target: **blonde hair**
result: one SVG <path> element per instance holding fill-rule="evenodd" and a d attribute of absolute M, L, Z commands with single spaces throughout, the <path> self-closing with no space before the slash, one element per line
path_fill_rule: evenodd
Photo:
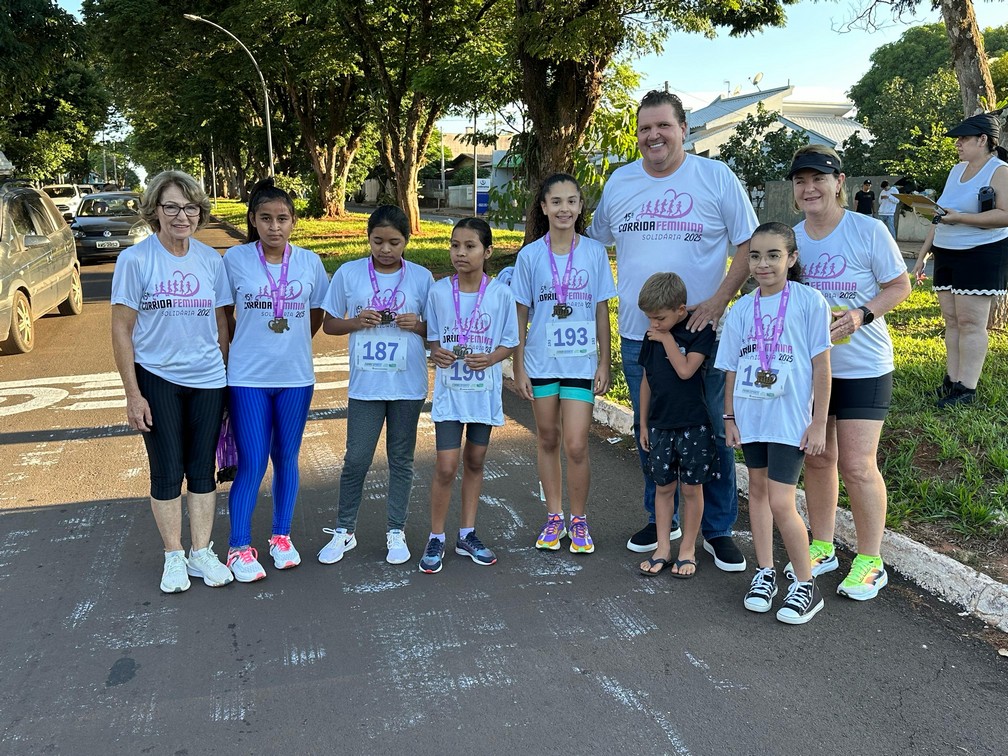
<path fill-rule="evenodd" d="M 661 310 L 675 310 L 687 303 L 687 292 L 685 284 L 679 275 L 673 272 L 659 272 L 650 276 L 642 287 L 638 299 L 638 308 L 646 314 L 655 313 Z"/>
<path fill-rule="evenodd" d="M 163 193 L 170 185 L 178 188 L 189 203 L 198 205 L 200 209 L 198 228 L 205 226 L 209 219 L 211 204 L 207 195 L 199 183 L 191 176 L 184 172 L 176 170 L 167 170 L 158 174 L 149 182 L 141 200 L 140 209 L 140 215 L 152 227 L 155 232 L 159 232 L 161 228 L 157 210 Z"/>
<path fill-rule="evenodd" d="M 792 163 L 800 156 L 808 154 L 818 154 L 825 155 L 834 159 L 838 164 L 842 164 L 840 157 L 833 149 L 821 144 L 808 144 L 795 151 L 792 159 Z M 845 181 L 841 179 L 843 173 L 835 174 L 838 177 L 839 189 L 836 200 L 840 207 L 846 208 L 848 202 L 848 198 Z M 793 209 L 797 212 L 801 212 L 798 206 L 797 201 L 793 199 L 792 204 Z"/>

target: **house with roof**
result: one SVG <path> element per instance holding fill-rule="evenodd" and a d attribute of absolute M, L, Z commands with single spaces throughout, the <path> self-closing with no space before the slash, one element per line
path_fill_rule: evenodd
<path fill-rule="evenodd" d="M 847 138 L 856 133 L 865 143 L 873 140 L 866 128 L 849 116 L 854 106 L 848 102 L 828 103 L 791 100 L 795 86 L 789 84 L 783 87 L 729 96 L 720 95 L 709 105 L 687 114 L 688 135 L 684 146 L 687 151 L 715 159 L 720 153 L 720 147 L 734 132 L 737 126 L 750 114 L 755 115 L 760 102 L 766 110 L 779 113 L 778 123 L 791 130 L 807 132 L 810 144 L 823 144 L 835 149 L 839 148 Z"/>

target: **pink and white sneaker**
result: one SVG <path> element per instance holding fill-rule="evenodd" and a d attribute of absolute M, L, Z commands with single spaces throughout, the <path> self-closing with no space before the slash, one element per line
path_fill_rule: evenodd
<path fill-rule="evenodd" d="M 301 558 L 298 552 L 293 545 L 288 535 L 275 535 L 270 538 L 270 547 L 269 552 L 274 560 L 275 568 L 279 570 L 292 568 L 298 566 L 301 562 Z"/>
<path fill-rule="evenodd" d="M 227 566 L 232 572 L 237 582 L 248 583 L 257 581 L 267 577 L 264 569 L 257 559 L 257 550 L 249 546 L 237 549 L 233 548 L 229 550 L 227 558 Z"/>

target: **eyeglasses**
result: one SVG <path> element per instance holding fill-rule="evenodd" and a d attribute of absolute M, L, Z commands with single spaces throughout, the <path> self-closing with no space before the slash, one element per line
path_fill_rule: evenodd
<path fill-rule="evenodd" d="M 187 217 L 199 217 L 201 210 L 200 206 L 196 204 L 187 204 L 183 206 L 174 203 L 158 204 L 167 217 L 176 217 L 180 212 L 184 212 Z"/>

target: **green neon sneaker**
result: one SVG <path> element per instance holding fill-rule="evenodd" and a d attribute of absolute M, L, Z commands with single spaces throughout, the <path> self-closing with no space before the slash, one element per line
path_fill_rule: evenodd
<path fill-rule="evenodd" d="M 837 570 L 839 566 L 838 560 L 835 553 L 835 548 L 833 544 L 824 544 L 824 542 L 813 540 L 809 548 L 812 576 L 817 577 L 823 574 Z M 785 575 L 793 576 L 793 563 L 789 561 L 785 568 Z"/>
<path fill-rule="evenodd" d="M 853 561 L 851 569 L 847 576 L 836 589 L 838 594 L 855 600 L 862 601 L 871 599 L 878 595 L 880 589 L 886 586 L 888 582 L 888 575 L 880 557 L 869 556 L 858 554 Z"/>

